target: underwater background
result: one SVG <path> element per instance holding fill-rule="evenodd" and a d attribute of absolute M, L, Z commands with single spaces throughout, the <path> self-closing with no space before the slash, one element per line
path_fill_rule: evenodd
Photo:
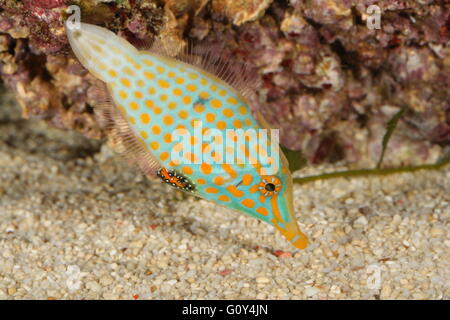
<path fill-rule="evenodd" d="M 382 166 L 387 168 L 435 163 L 448 156 L 450 141 L 450 93 L 449 4 L 444 1 L 382 1 L 381 6 L 381 29 L 369 29 L 367 8 L 376 1 L 326 0 L 310 1 L 234 0 L 100 1 L 28 0 L 22 1 L 0 0 L 0 75 L 4 85 L 0 100 L 0 299 L 118 299 L 269 299 L 448 299 L 449 265 L 450 172 L 447 165 L 439 170 L 409 172 L 393 175 L 333 179 L 294 185 L 294 205 L 301 227 L 309 237 L 311 246 L 302 251 L 294 249 L 268 225 L 146 179 L 111 150 L 106 130 L 92 112 L 98 103 L 91 89 L 97 82 L 72 55 L 64 30 L 67 6 L 80 5 L 83 21 L 105 26 L 139 46 L 159 35 L 170 43 L 193 42 L 217 49 L 218 53 L 255 65 L 262 82 L 251 104 L 275 127 L 281 128 L 282 145 L 299 152 L 292 154 L 302 165 L 295 177 L 360 168 L 374 168 L 379 161 L 389 121 L 399 115 L 385 148 Z"/>

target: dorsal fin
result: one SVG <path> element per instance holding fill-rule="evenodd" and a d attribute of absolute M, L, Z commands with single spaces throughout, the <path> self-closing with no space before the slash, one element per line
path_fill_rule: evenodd
<path fill-rule="evenodd" d="M 146 147 L 144 142 L 136 135 L 122 114 L 119 108 L 116 107 L 110 95 L 110 90 L 105 83 L 102 82 L 90 88 L 89 96 L 96 101 L 94 110 L 99 120 L 106 128 L 108 132 L 108 136 L 113 145 L 114 150 L 124 156 L 131 164 L 140 168 L 148 177 L 152 178 L 156 177 L 158 169 L 162 166 L 159 162 Z"/>
<path fill-rule="evenodd" d="M 238 61 L 232 57 L 226 56 L 222 53 L 223 46 L 216 48 L 202 44 L 195 44 L 191 42 L 184 44 L 175 43 L 157 38 L 150 46 L 147 51 L 153 54 L 169 57 L 194 66 L 211 74 L 223 81 L 236 90 L 247 100 L 252 99 L 254 94 L 261 84 L 261 80 L 257 72 L 256 67 L 248 63 Z"/>

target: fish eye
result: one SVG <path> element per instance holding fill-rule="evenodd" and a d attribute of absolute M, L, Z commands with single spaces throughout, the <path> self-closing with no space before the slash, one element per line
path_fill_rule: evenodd
<path fill-rule="evenodd" d="M 270 197 L 276 194 L 278 194 L 282 187 L 282 183 L 280 179 L 276 176 L 268 176 L 263 178 L 262 178 L 258 186 L 259 192 L 263 195 L 267 197 Z"/>

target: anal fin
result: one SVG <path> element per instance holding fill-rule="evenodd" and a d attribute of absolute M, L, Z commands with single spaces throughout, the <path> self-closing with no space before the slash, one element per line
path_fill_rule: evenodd
<path fill-rule="evenodd" d="M 99 84 L 94 86 L 89 89 L 88 95 L 95 103 L 93 108 L 99 122 L 106 128 L 109 141 L 115 151 L 125 157 L 129 163 L 141 169 L 149 178 L 153 178 L 157 177 L 157 172 L 161 165 L 160 163 L 147 148 L 143 140 L 135 134 L 132 128 L 116 105 L 111 96 L 111 90 L 104 82 L 99 82 Z"/>

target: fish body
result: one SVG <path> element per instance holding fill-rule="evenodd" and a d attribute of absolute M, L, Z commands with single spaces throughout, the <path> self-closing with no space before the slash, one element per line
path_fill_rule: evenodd
<path fill-rule="evenodd" d="M 143 170 L 150 177 L 156 176 L 168 184 L 224 206 L 247 214 L 272 225 L 286 237 L 296 248 L 305 248 L 307 244 L 306 236 L 299 230 L 292 205 L 292 180 L 285 157 L 278 149 L 278 144 L 273 142 L 271 133 L 260 125 L 264 120 L 257 121 L 253 116 L 245 95 L 222 79 L 219 74 L 215 75 L 202 68 L 205 64 L 193 65 L 156 52 L 138 50 L 125 40 L 105 28 L 82 23 L 79 29 L 66 29 L 72 49 L 79 60 L 92 74 L 105 83 L 112 102 L 107 109 L 117 123 L 117 132 L 132 142 L 132 146 L 125 151 Z"/>

